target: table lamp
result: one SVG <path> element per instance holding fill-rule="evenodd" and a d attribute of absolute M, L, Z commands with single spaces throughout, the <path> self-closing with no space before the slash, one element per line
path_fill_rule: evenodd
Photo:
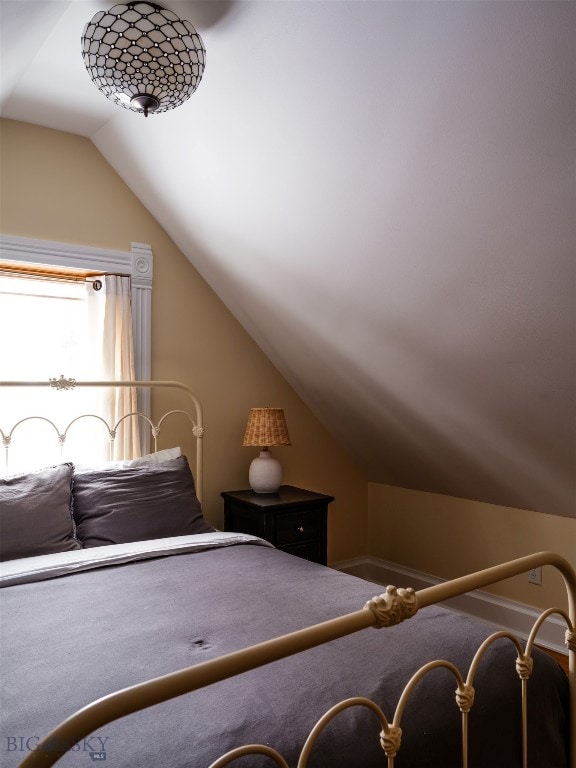
<path fill-rule="evenodd" d="M 249 471 L 249 478 L 250 486 L 255 493 L 276 493 L 282 482 L 282 468 L 280 462 L 271 455 L 268 447 L 291 445 L 283 409 L 267 407 L 264 408 L 251 408 L 242 446 L 261 447 L 259 456 L 253 459 Z"/>

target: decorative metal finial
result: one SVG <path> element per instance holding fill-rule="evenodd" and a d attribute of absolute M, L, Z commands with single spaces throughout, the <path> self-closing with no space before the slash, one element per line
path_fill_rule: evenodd
<path fill-rule="evenodd" d="M 414 589 L 410 588 L 399 588 L 389 585 L 384 593 L 373 598 L 366 603 L 364 608 L 370 610 L 375 616 L 377 620 L 374 626 L 378 628 L 393 626 L 416 614 L 418 609 L 417 598 Z"/>
<path fill-rule="evenodd" d="M 48 379 L 52 388 L 59 390 L 65 390 L 74 389 L 76 381 L 75 378 L 65 378 L 64 375 L 60 375 L 59 379 L 53 378 Z"/>

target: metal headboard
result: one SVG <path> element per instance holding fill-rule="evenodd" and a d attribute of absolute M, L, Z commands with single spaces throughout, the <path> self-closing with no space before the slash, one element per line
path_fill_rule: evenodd
<path fill-rule="evenodd" d="M 97 388 L 101 389 L 132 388 L 137 390 L 148 389 L 170 389 L 183 392 L 187 400 L 187 409 L 174 409 L 164 412 L 155 423 L 148 414 L 138 411 L 123 414 L 114 424 L 110 424 L 98 414 L 84 413 L 73 418 L 68 424 L 59 426 L 47 415 L 29 414 L 10 425 L 0 424 L 0 439 L 5 450 L 6 466 L 9 467 L 9 449 L 15 431 L 25 422 L 35 419 L 43 421 L 54 427 L 62 452 L 64 448 L 70 427 L 80 419 L 95 419 L 101 422 L 107 431 L 111 446 L 115 439 L 118 428 L 123 421 L 131 417 L 136 417 L 142 420 L 148 425 L 150 430 L 152 450 L 158 450 L 158 439 L 165 420 L 173 414 L 180 414 L 189 422 L 195 445 L 195 462 L 194 475 L 198 499 L 202 502 L 203 480 L 203 439 L 204 433 L 202 407 L 196 395 L 183 383 L 175 381 L 147 381 L 143 380 L 131 381 L 80 381 L 62 376 L 44 381 L 0 381 L 0 388 L 49 388 L 60 391 L 73 390 L 77 388 Z"/>

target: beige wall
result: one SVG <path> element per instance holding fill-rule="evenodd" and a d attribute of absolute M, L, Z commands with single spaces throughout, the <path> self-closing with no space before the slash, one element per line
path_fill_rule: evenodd
<path fill-rule="evenodd" d="M 550 550 L 562 555 L 576 566 L 576 519 L 568 518 L 399 488 L 370 482 L 368 496 L 368 538 L 372 555 L 440 578 L 451 578 L 536 552 Z M 544 568 L 542 587 L 528 584 L 526 575 L 510 579 L 490 591 L 503 597 L 538 607 L 565 606 L 565 591 L 562 579 L 556 569 Z"/>
<path fill-rule="evenodd" d="M 178 379 L 192 388 L 204 404 L 205 442 L 204 505 L 207 518 L 217 526 L 223 524 L 220 491 L 247 487 L 247 469 L 255 450 L 240 446 L 250 406 L 273 406 L 284 407 L 293 446 L 275 450 L 283 464 L 285 482 L 336 496 L 329 515 L 329 558 L 334 561 L 361 555 L 365 549 L 367 484 L 347 455 L 339 448 L 188 261 L 88 139 L 20 122 L 1 120 L 1 175 L 0 228 L 3 234 L 129 251 L 131 241 L 151 244 L 154 256 L 154 280 L 152 318 L 152 377 L 159 379 Z"/>

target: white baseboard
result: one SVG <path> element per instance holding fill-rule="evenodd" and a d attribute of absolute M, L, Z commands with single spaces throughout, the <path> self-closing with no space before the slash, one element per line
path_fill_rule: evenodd
<path fill-rule="evenodd" d="M 448 600 L 443 604 L 452 610 L 458 611 L 482 620 L 499 628 L 513 633 L 522 639 L 526 639 L 534 623 L 541 612 L 529 606 L 481 591 L 475 591 Z M 442 580 L 427 574 L 376 558 L 367 556 L 351 560 L 334 563 L 330 567 L 384 586 L 391 584 L 398 587 L 410 587 L 419 590 L 441 583 Z M 539 631 L 537 639 L 538 644 L 563 654 L 568 654 L 564 639 L 566 625 L 559 616 L 550 616 L 543 624 Z"/>

